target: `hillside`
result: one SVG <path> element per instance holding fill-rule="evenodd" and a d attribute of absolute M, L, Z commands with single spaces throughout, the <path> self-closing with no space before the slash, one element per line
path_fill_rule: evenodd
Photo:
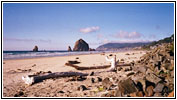
<path fill-rule="evenodd" d="M 131 43 L 110 43 L 104 44 L 102 45 L 95 49 L 99 51 L 104 50 L 115 50 L 129 48 L 127 49 L 138 47 L 142 47 L 144 49 L 150 49 L 150 47 L 151 47 L 162 44 L 163 43 L 170 43 L 174 41 L 174 35 L 170 35 L 172 36 L 156 41 L 150 42 L 145 42 L 147 43 L 143 42 Z"/>
<path fill-rule="evenodd" d="M 156 41 L 153 42 L 149 44 L 142 47 L 142 48 L 147 49 L 148 49 L 153 46 L 162 44 L 163 43 L 172 43 L 174 40 L 174 34 L 169 37 L 167 37 L 163 39 Z"/>
<path fill-rule="evenodd" d="M 150 42 L 145 43 L 143 42 L 138 42 L 136 43 L 110 43 L 104 44 L 100 46 L 97 48 L 95 49 L 98 50 L 114 50 L 127 48 L 131 48 L 138 47 L 150 44 Z"/>

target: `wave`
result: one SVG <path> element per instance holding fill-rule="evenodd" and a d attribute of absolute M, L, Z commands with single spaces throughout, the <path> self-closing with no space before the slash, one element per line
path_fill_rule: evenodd
<path fill-rule="evenodd" d="M 31 58 L 42 57 L 46 57 L 61 56 L 65 56 L 76 55 L 89 54 L 93 54 L 102 52 L 104 51 L 89 51 L 75 52 L 60 51 L 47 51 L 41 52 L 43 51 L 38 52 L 24 51 L 8 51 L 3 52 L 3 59 L 18 59 Z M 105 51 L 108 52 L 110 51 Z"/>

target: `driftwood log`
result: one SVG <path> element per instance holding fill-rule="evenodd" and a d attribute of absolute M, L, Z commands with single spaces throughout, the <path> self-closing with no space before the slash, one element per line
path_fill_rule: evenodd
<path fill-rule="evenodd" d="M 53 78 L 64 77 L 79 76 L 87 76 L 88 74 L 87 73 L 75 72 L 58 72 L 54 73 L 50 73 L 43 75 L 34 76 L 30 75 L 26 76 L 22 76 L 22 81 L 23 79 L 25 83 L 29 85 L 40 82 L 46 79 Z"/>
<path fill-rule="evenodd" d="M 103 69 L 111 67 L 111 65 L 95 66 L 85 67 L 78 66 L 74 64 L 66 63 L 65 64 L 66 66 L 70 66 L 73 67 L 78 70 L 86 70 L 99 69 Z M 133 65 L 131 64 L 117 64 L 116 67 L 129 66 Z"/>

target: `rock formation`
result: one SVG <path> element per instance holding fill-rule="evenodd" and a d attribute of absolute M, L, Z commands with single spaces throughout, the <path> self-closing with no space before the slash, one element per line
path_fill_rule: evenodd
<path fill-rule="evenodd" d="M 89 51 L 95 51 L 95 49 L 89 48 Z"/>
<path fill-rule="evenodd" d="M 77 40 L 73 49 L 73 51 L 89 51 L 89 46 L 83 39 L 79 39 L 78 42 Z"/>
<path fill-rule="evenodd" d="M 72 51 L 71 47 L 69 45 L 68 47 L 68 51 Z"/>
<path fill-rule="evenodd" d="M 38 46 L 35 46 L 33 49 L 34 52 L 38 52 Z"/>

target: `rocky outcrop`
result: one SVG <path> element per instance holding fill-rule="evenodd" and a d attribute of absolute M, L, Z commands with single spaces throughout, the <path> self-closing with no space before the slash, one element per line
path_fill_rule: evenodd
<path fill-rule="evenodd" d="M 77 40 L 73 49 L 73 51 L 89 51 L 89 46 L 83 39 L 79 39 L 78 42 Z"/>
<path fill-rule="evenodd" d="M 95 51 L 95 49 L 89 48 L 89 51 Z"/>
<path fill-rule="evenodd" d="M 69 45 L 68 47 L 68 51 L 72 51 L 71 47 Z"/>
<path fill-rule="evenodd" d="M 38 52 L 38 46 L 35 46 L 33 49 L 34 52 Z"/>

